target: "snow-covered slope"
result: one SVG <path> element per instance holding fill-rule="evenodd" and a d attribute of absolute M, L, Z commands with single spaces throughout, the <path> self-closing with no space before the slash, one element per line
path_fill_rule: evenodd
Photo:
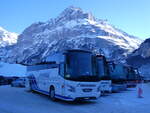
<path fill-rule="evenodd" d="M 134 66 L 139 68 L 139 69 L 143 75 L 149 77 L 150 79 L 150 38 L 147 39 L 141 44 L 139 48 L 134 51 L 133 50 L 133 54 L 132 52 L 127 59 L 127 63 Z"/>
<path fill-rule="evenodd" d="M 9 45 L 13 45 L 13 44 L 17 43 L 18 34 L 10 32 L 9 32 L 3 28 L 1 26 L 0 28 L 0 47 L 5 47 Z"/>
<path fill-rule="evenodd" d="M 97 53 L 101 53 L 105 54 L 108 58 L 111 58 L 119 61 L 123 59 L 130 53 L 134 50 L 138 48 L 141 42 L 141 40 L 122 31 L 109 24 L 105 21 L 96 19 L 91 13 L 87 13 L 83 11 L 79 8 L 73 7 L 71 6 L 63 11 L 57 18 L 51 19 L 46 22 L 38 22 L 33 24 L 24 30 L 21 35 L 19 35 L 18 43 L 13 48 L 13 50 L 9 51 L 9 54 L 5 55 L 2 59 L 7 62 L 18 63 L 34 63 L 39 62 L 45 57 L 52 53 L 64 50 L 65 49 L 71 49 L 75 48 L 76 49 L 80 48 L 81 49 L 85 49 L 93 51 Z"/>

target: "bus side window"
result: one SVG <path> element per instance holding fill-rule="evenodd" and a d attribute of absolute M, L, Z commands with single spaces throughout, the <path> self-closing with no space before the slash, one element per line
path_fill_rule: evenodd
<path fill-rule="evenodd" d="M 64 77 L 65 69 L 64 71 L 65 67 L 64 63 L 60 63 L 59 66 L 59 74 L 63 77 Z"/>

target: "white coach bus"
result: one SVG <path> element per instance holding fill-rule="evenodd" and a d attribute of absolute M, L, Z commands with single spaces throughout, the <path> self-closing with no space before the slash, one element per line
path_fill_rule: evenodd
<path fill-rule="evenodd" d="M 27 74 L 29 81 L 27 85 L 25 86 L 30 89 L 44 94 L 49 95 L 52 100 L 55 100 L 55 98 L 62 99 L 62 100 L 71 101 L 83 99 L 97 99 L 100 95 L 101 91 L 100 86 L 100 77 L 96 72 L 96 56 L 91 53 L 91 52 L 83 50 L 68 50 L 62 53 L 57 53 L 47 57 L 43 63 L 30 66 L 27 66 Z"/>

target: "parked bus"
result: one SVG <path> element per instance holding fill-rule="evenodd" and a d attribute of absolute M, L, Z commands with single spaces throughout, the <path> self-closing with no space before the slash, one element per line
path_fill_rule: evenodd
<path fill-rule="evenodd" d="M 140 82 L 142 78 L 141 77 L 139 73 L 137 68 L 134 68 L 130 66 L 125 67 L 127 68 L 127 73 L 128 71 L 127 76 L 127 87 L 136 87 L 136 86 L 138 82 L 139 80 Z"/>
<path fill-rule="evenodd" d="M 117 92 L 123 90 L 127 89 L 126 88 L 127 73 L 126 67 L 124 65 L 120 64 L 116 64 L 113 62 L 109 62 L 109 72 L 111 77 L 112 83 L 112 92 Z"/>
<path fill-rule="evenodd" d="M 49 95 L 52 100 L 55 100 L 56 98 L 68 101 L 71 101 L 83 99 L 97 99 L 100 95 L 100 77 L 96 72 L 96 56 L 91 53 L 91 52 L 83 50 L 67 50 L 61 53 L 57 53 L 52 55 L 50 55 L 46 58 L 45 58 L 44 62 L 35 65 L 27 66 L 27 73 L 29 81 L 26 85 L 28 89 L 36 91 L 44 94 Z"/>
<path fill-rule="evenodd" d="M 112 89 L 111 83 L 112 85 L 111 81 L 111 77 L 110 79 L 108 64 L 106 60 L 105 56 L 101 55 L 97 55 L 96 57 L 97 61 L 97 72 L 101 79 L 100 84 L 101 90 L 101 94 L 104 94 L 106 92 L 110 93 Z"/>

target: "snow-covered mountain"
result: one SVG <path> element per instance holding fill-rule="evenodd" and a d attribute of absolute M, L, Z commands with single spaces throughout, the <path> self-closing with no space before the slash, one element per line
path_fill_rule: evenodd
<path fill-rule="evenodd" d="M 144 76 L 149 76 L 150 78 L 150 38 L 147 39 L 141 44 L 139 48 L 132 52 L 134 53 L 130 54 L 127 60 L 127 62 L 130 66 L 131 65 L 135 67 L 138 67 L 141 72 Z"/>
<path fill-rule="evenodd" d="M 18 38 L 18 34 L 17 33 L 13 33 L 8 31 L 1 27 L 0 28 L 0 61 L 4 61 L 5 60 L 6 62 L 9 55 L 8 53 L 14 48 L 14 46 L 17 42 Z"/>
<path fill-rule="evenodd" d="M 25 69 L 26 68 L 22 68 L 24 67 L 16 64 L 10 64 L 1 62 L 2 61 L 5 59 L 5 61 L 7 61 L 6 56 L 8 59 L 9 53 L 12 49 L 13 50 L 14 47 L 17 42 L 18 36 L 18 34 L 17 33 L 13 33 L 8 31 L 1 27 L 0 26 L 0 75 L 9 76 L 15 75 L 20 76 L 25 74 L 23 73 Z"/>
<path fill-rule="evenodd" d="M 21 35 L 19 35 L 18 41 L 16 45 L 9 51 L 7 55 L 4 55 L 1 59 L 6 62 L 16 63 L 34 63 L 38 62 L 47 56 L 52 53 L 61 51 L 65 49 L 85 49 L 93 51 L 97 53 L 101 53 L 105 54 L 108 58 L 114 59 L 119 61 L 123 59 L 130 53 L 134 50 L 138 48 L 142 41 L 136 37 L 133 36 L 128 34 L 117 28 L 109 24 L 108 23 L 108 22 L 104 20 L 96 19 L 91 13 L 87 13 L 83 11 L 79 8 L 73 7 L 71 6 L 63 11 L 59 16 L 53 19 L 50 19 L 46 22 L 40 22 L 34 23 L 23 31 Z"/>
<path fill-rule="evenodd" d="M 18 34 L 10 32 L 9 32 L 3 28 L 1 26 L 0 29 L 0 47 L 4 47 L 15 44 L 16 43 L 17 43 Z"/>
<path fill-rule="evenodd" d="M 143 58 L 147 58 L 150 57 L 150 38 L 147 39 L 142 43 L 138 49 L 133 52 L 132 56 L 136 56 L 139 55 Z"/>

